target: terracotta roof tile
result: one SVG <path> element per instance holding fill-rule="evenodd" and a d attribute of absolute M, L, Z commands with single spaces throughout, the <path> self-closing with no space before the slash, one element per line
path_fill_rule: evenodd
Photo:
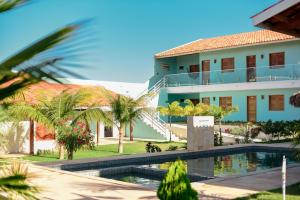
<path fill-rule="evenodd" d="M 257 30 L 259 31 L 247 32 L 237 34 L 222 36 L 212 38 L 202 39 L 197 40 L 193 42 L 182 45 L 172 49 L 155 54 L 156 59 L 157 58 L 170 57 L 182 55 L 186 55 L 190 54 L 203 52 L 207 51 L 223 49 L 243 46 L 252 45 L 256 45 L 271 42 L 278 42 L 286 40 L 292 40 L 296 37 L 285 34 L 276 32 L 269 30 Z"/>
<path fill-rule="evenodd" d="M 91 106 L 89 105 L 103 106 L 108 105 L 109 101 L 105 95 L 108 94 L 113 95 L 111 96 L 117 95 L 113 92 L 108 90 L 103 87 L 99 86 L 92 86 L 69 84 L 62 84 L 43 82 L 41 82 L 30 86 L 22 91 L 22 95 L 17 95 L 12 101 L 16 102 L 23 101 L 24 101 L 30 104 L 36 104 L 38 103 L 40 99 L 46 98 L 48 99 L 58 95 L 65 90 L 68 90 L 70 93 L 74 93 L 82 89 L 88 93 L 90 95 L 86 102 L 82 102 L 82 106 Z"/>

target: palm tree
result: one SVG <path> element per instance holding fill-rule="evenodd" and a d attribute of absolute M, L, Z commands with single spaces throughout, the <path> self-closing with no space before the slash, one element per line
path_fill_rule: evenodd
<path fill-rule="evenodd" d="M 147 96 L 148 95 L 144 95 L 142 96 L 135 100 L 135 99 L 128 97 L 127 96 L 128 100 L 129 108 L 128 106 L 129 117 L 129 121 L 130 137 L 130 141 L 133 141 L 133 131 L 135 122 L 140 118 L 143 112 L 148 112 L 150 109 L 146 107 L 145 103 Z"/>
<path fill-rule="evenodd" d="M 222 143 L 222 139 L 221 124 L 223 119 L 227 116 L 234 112 L 238 112 L 238 107 L 236 106 L 229 107 L 225 108 L 223 108 L 219 106 L 213 105 L 211 105 L 209 106 L 208 115 L 213 116 L 214 116 L 215 120 L 219 122 L 220 143 Z"/>
<path fill-rule="evenodd" d="M 186 104 L 183 109 L 184 109 L 184 115 L 187 116 L 199 116 L 206 115 L 208 114 L 209 106 L 205 104 L 201 103 L 199 103 L 195 105 L 194 104 L 190 99 L 187 99 L 183 102 Z"/>
<path fill-rule="evenodd" d="M 126 125 L 130 123 L 130 111 L 133 107 L 132 105 L 134 101 L 128 97 L 120 95 L 117 95 L 116 97 L 109 95 L 107 95 L 109 102 L 110 109 L 109 110 L 105 116 L 106 117 L 106 121 L 110 123 L 108 124 L 113 124 L 117 127 L 119 132 L 119 136 L 118 153 L 123 153 L 123 139 L 124 135 L 123 131 L 126 126 Z"/>
<path fill-rule="evenodd" d="M 172 121 L 172 117 L 175 116 L 183 116 L 184 114 L 184 109 L 181 107 L 179 102 L 178 101 L 174 101 L 170 104 L 169 104 L 165 107 L 158 107 L 158 110 L 160 114 L 164 116 L 168 116 L 168 118 L 170 129 L 171 129 Z M 171 138 L 171 130 L 170 132 L 170 143 L 172 139 Z"/>
<path fill-rule="evenodd" d="M 47 99 L 39 101 L 41 102 L 37 105 L 29 105 L 25 103 L 21 103 L 10 106 L 10 114 L 17 117 L 21 120 L 28 119 L 35 121 L 42 124 L 50 129 L 52 129 L 57 135 L 65 133 L 67 131 L 68 127 L 73 125 L 80 120 L 85 121 L 86 125 L 89 125 L 90 122 L 94 120 L 101 120 L 106 123 L 104 115 L 106 114 L 99 108 L 92 106 L 86 109 L 80 109 L 84 101 L 92 95 L 82 90 L 80 90 L 75 93 L 71 93 L 67 90 L 49 100 Z M 63 145 L 60 145 L 60 159 L 64 159 L 64 152 Z"/>
<path fill-rule="evenodd" d="M 27 182 L 27 181 L 30 176 L 30 175 L 26 166 L 25 165 L 18 162 L 14 162 L 10 165 L 6 166 L 1 170 L 0 179 L 0 192 L 4 192 L 8 194 L 9 199 L 30 199 L 32 200 L 39 199 L 34 195 L 39 192 L 38 188 L 33 186 Z M 1 194 L 0 197 L 1 199 Z"/>
<path fill-rule="evenodd" d="M 81 38 L 80 42 L 72 42 L 71 38 L 76 32 L 79 38 L 80 36 L 79 29 L 82 27 L 83 23 L 79 23 L 75 24 L 72 24 L 59 29 L 25 48 L 0 63 L 0 101 L 4 100 L 5 98 L 13 96 L 22 89 L 28 86 L 38 82 L 45 78 L 60 82 L 55 77 L 65 74 L 76 76 L 77 75 L 64 68 L 67 66 L 73 66 L 80 63 L 75 63 L 75 55 L 79 56 L 79 52 L 85 48 L 86 41 Z M 0 13 L 5 12 L 24 4 L 28 2 L 27 0 L 0 0 Z M 80 45 L 80 50 L 77 49 Z"/>

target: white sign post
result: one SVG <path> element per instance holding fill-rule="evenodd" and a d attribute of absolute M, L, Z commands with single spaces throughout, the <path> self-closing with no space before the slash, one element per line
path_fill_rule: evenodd
<path fill-rule="evenodd" d="M 283 200 L 287 199 L 286 198 L 286 160 L 285 156 L 283 156 L 282 169 L 282 186 Z"/>

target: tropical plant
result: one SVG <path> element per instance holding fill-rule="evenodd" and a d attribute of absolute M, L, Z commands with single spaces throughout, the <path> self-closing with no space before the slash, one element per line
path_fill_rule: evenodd
<path fill-rule="evenodd" d="M 158 110 L 160 114 L 164 116 L 168 116 L 168 119 L 170 128 L 171 128 L 172 122 L 172 117 L 177 116 L 184 116 L 184 109 L 181 107 L 179 102 L 177 101 L 173 101 L 172 103 L 167 105 L 166 107 L 161 107 L 163 106 L 158 107 Z M 170 132 L 170 142 L 171 140 L 171 130 Z"/>
<path fill-rule="evenodd" d="M 80 121 L 73 125 L 68 127 L 65 131 L 58 135 L 57 139 L 58 143 L 65 147 L 67 151 L 68 156 L 67 154 L 69 160 L 73 160 L 73 155 L 77 150 L 86 145 L 90 147 L 94 146 L 93 138 L 94 138 L 89 129 L 85 128 L 87 127 L 85 123 Z"/>
<path fill-rule="evenodd" d="M 124 149 L 123 146 L 124 133 L 123 132 L 126 125 L 130 123 L 130 111 L 133 107 L 132 104 L 133 100 L 131 98 L 121 95 L 111 96 L 113 95 L 106 95 L 109 100 L 109 106 L 110 108 L 108 112 L 104 116 L 106 119 L 110 124 L 114 124 L 118 129 L 119 133 L 119 137 L 118 152 L 122 154 Z"/>
<path fill-rule="evenodd" d="M 133 134 L 134 126 L 136 122 L 141 116 L 143 112 L 148 112 L 149 110 L 146 106 L 146 101 L 147 95 L 143 95 L 137 99 L 136 100 L 130 97 L 126 97 L 128 98 L 128 102 L 129 106 L 128 107 L 129 121 L 130 141 L 133 141 Z"/>
<path fill-rule="evenodd" d="M 183 102 L 186 104 L 183 109 L 184 109 L 184 115 L 187 116 L 204 116 L 208 114 L 209 106 L 209 105 L 203 103 L 199 103 L 195 105 L 190 99 L 187 99 Z"/>
<path fill-rule="evenodd" d="M 86 131 L 89 130 L 89 123 L 94 120 L 101 120 L 107 124 L 109 123 L 104 116 L 106 114 L 99 108 L 92 106 L 86 109 L 78 109 L 82 106 L 82 102 L 86 101 L 92 94 L 85 92 L 87 91 L 80 90 L 74 93 L 67 90 L 56 96 L 51 99 L 40 100 L 40 103 L 37 105 L 30 105 L 23 103 L 21 103 L 10 106 L 10 113 L 15 116 L 19 118 L 19 120 L 30 119 L 37 122 L 42 124 L 49 129 L 54 131 L 57 136 L 56 138 L 60 138 L 60 134 L 67 134 L 71 131 L 69 130 L 75 127 L 77 122 L 84 121 L 86 125 Z M 64 159 L 64 155 L 63 144 L 60 147 L 60 159 Z"/>
<path fill-rule="evenodd" d="M 161 148 L 157 145 L 155 145 L 150 142 L 148 142 L 145 147 L 146 152 L 148 153 L 161 152 Z"/>
<path fill-rule="evenodd" d="M 223 108 L 219 106 L 213 105 L 211 105 L 209 106 L 208 115 L 213 116 L 214 116 L 215 121 L 219 122 L 219 132 L 220 134 L 219 139 L 220 139 L 219 143 L 221 146 L 223 142 L 222 139 L 222 132 L 221 128 L 222 120 L 227 116 L 234 112 L 238 112 L 238 107 L 236 106 L 231 107 Z"/>
<path fill-rule="evenodd" d="M 186 169 L 184 164 L 182 161 L 178 160 L 175 162 L 170 166 L 168 171 L 161 183 L 157 191 L 157 195 L 160 200 L 194 200 L 198 199 L 198 195 L 196 191 L 192 188 L 189 180 L 186 173 Z"/>
<path fill-rule="evenodd" d="M 178 148 L 178 146 L 173 145 L 169 145 L 168 149 L 166 150 L 169 151 L 176 151 Z"/>
<path fill-rule="evenodd" d="M 9 195 L 8 196 L 9 199 L 22 199 L 27 200 L 38 199 L 35 194 L 39 191 L 37 187 L 35 187 L 28 183 L 28 179 L 30 176 L 28 169 L 25 165 L 15 161 L 10 165 L 4 166 L 1 171 L 0 176 L 0 192 L 4 192 Z"/>

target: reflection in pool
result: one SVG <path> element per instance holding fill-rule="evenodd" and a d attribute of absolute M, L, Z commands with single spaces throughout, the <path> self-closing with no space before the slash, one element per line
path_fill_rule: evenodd
<path fill-rule="evenodd" d="M 257 172 L 281 166 L 282 162 L 282 157 L 284 154 L 287 158 L 288 165 L 289 164 L 297 162 L 295 158 L 294 154 L 285 152 L 286 153 L 258 152 L 248 152 L 244 153 L 240 153 L 225 155 L 221 155 L 210 157 L 204 157 L 204 156 L 196 158 L 184 160 L 188 174 L 192 176 L 205 177 L 223 177 L 233 175 L 245 175 L 251 172 Z M 137 173 L 121 173 L 117 172 L 109 175 L 100 175 L 104 177 L 127 182 L 139 184 L 152 188 L 157 188 L 163 176 L 163 174 L 160 176 L 155 176 L 149 172 Z M 174 160 L 175 159 L 171 159 L 167 162 L 156 163 L 150 164 L 144 164 L 134 165 L 137 167 L 142 167 L 147 169 L 152 168 L 155 170 L 167 170 Z"/>
<path fill-rule="evenodd" d="M 201 158 L 191 159 L 185 160 L 186 165 L 188 173 L 193 173 L 198 174 L 204 176 L 211 177 L 215 176 L 222 177 L 230 175 L 244 175 L 250 172 L 260 171 L 277 167 L 280 167 L 282 163 L 282 157 L 284 154 L 279 153 L 257 152 L 249 152 L 245 153 L 235 154 Z M 167 169 L 172 162 L 166 162 L 164 163 L 147 165 L 150 167 L 161 169 Z M 292 154 L 285 154 L 288 160 L 288 163 L 293 163 L 297 161 Z"/>

